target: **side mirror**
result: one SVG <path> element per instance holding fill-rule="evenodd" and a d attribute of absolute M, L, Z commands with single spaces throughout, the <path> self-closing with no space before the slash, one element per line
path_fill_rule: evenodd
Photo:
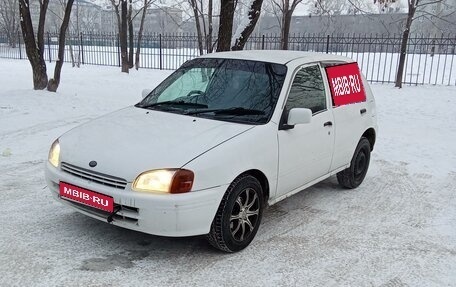
<path fill-rule="evenodd" d="M 292 126 L 299 124 L 307 124 L 311 122 L 312 116 L 312 112 L 310 109 L 304 108 L 292 108 L 289 112 L 287 121 L 287 125 Z"/>
<path fill-rule="evenodd" d="M 152 92 L 152 89 L 146 89 L 142 90 L 142 97 L 143 99 Z"/>

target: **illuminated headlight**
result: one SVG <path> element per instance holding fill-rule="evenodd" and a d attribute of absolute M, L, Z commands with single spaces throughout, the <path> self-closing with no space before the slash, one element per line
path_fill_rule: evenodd
<path fill-rule="evenodd" d="M 59 164 L 60 152 L 60 146 L 58 140 L 55 140 L 50 149 L 48 159 L 51 164 L 55 167 L 57 168 Z"/>
<path fill-rule="evenodd" d="M 153 170 L 145 172 L 139 175 L 135 180 L 133 184 L 132 189 L 136 191 L 148 192 L 163 193 L 182 193 L 189 192 L 192 187 L 194 178 L 194 174 L 192 171 L 183 169 L 161 169 L 159 170 Z"/>

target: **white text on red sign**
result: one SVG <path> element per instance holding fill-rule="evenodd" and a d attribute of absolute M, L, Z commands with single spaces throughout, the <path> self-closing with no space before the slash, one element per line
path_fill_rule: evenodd
<path fill-rule="evenodd" d="M 82 199 L 86 201 L 91 201 L 94 203 L 96 203 L 106 207 L 108 207 L 109 203 L 108 200 L 100 198 L 95 195 L 92 196 L 88 194 L 81 191 L 76 190 L 65 187 L 63 193 L 67 195 Z"/>
<path fill-rule="evenodd" d="M 334 92 L 334 96 L 340 96 L 353 94 L 355 93 L 359 93 L 361 90 L 361 84 L 358 75 L 354 74 L 355 75 L 352 75 L 337 77 L 331 79 L 333 87 Z"/>

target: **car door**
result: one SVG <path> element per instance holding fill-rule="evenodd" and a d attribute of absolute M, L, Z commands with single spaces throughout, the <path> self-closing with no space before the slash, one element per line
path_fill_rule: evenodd
<path fill-rule="evenodd" d="M 300 67 L 295 75 L 283 110 L 282 121 L 286 120 L 289 110 L 293 108 L 308 108 L 312 110 L 312 118 L 310 123 L 297 125 L 290 129 L 279 128 L 278 134 L 279 150 L 278 183 L 278 196 L 288 193 L 328 173 L 330 167 L 333 154 L 334 141 L 333 124 L 334 126 L 332 111 L 329 107 L 330 105 L 328 92 L 322 72 L 322 69 L 319 63 Z"/>
<path fill-rule="evenodd" d="M 365 99 L 360 101 L 350 102 L 346 104 L 336 105 L 331 100 L 333 114 L 336 125 L 334 125 L 334 133 L 335 137 L 334 142 L 334 154 L 331 166 L 331 171 L 342 168 L 349 164 L 353 156 L 353 154 L 362 134 L 366 130 L 369 125 L 369 115 L 370 113 L 368 105 Z M 348 63 L 332 62 L 323 62 L 322 66 L 326 68 L 331 67 L 345 67 Z M 367 84 L 364 80 L 362 74 L 358 71 L 362 85 L 360 87 L 361 93 L 365 93 L 363 86 Z M 327 81 L 330 81 L 328 74 L 325 74 L 328 78 Z M 350 63 L 353 65 L 356 63 Z"/>

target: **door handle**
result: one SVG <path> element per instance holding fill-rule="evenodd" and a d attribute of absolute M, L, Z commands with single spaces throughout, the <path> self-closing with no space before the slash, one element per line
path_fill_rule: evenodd
<path fill-rule="evenodd" d="M 331 126 L 332 126 L 332 122 L 330 121 L 324 123 L 324 127 Z"/>
<path fill-rule="evenodd" d="M 364 108 L 360 110 L 360 114 L 362 115 L 368 111 Z"/>

